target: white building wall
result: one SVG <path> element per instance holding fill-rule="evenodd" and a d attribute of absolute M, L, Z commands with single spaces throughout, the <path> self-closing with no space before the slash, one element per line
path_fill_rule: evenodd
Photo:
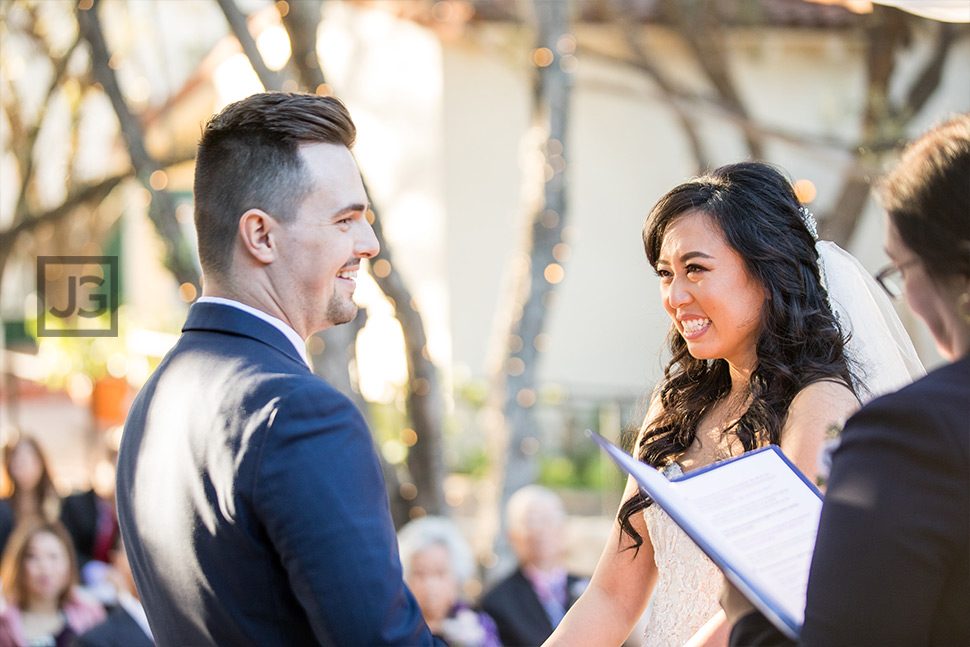
<path fill-rule="evenodd" d="M 461 40 L 442 41 L 426 28 L 382 14 L 333 3 L 323 24 L 321 57 L 335 91 L 348 102 L 360 129 L 357 157 L 383 211 L 388 240 L 425 316 L 433 358 L 459 378 L 487 376 L 497 313 L 510 262 L 519 253 L 537 187 L 523 184 L 536 138 L 532 125 L 531 35 L 521 26 L 496 24 L 469 27 Z M 649 390 L 662 373 L 661 350 L 669 322 L 659 302 L 656 279 L 644 259 L 640 230 L 648 210 L 665 191 L 694 174 L 694 163 L 678 122 L 654 85 L 639 72 L 590 53 L 590 48 L 612 56 L 623 52 L 617 33 L 599 25 L 578 28 L 580 49 L 566 151 L 569 187 L 566 241 L 573 250 L 546 328 L 553 341 L 539 368 L 540 379 L 586 397 L 636 397 Z M 811 209 L 823 215 L 836 200 L 849 155 L 824 142 L 858 142 L 865 83 L 863 46 L 851 33 L 798 30 L 761 30 L 731 35 L 731 71 L 755 121 L 782 133 L 809 134 L 820 143 L 810 145 L 765 137 L 766 156 L 797 178 L 811 179 L 819 191 Z M 970 110 L 970 44 L 959 42 L 938 94 L 914 123 L 914 134 L 923 131 L 947 112 Z M 693 108 L 710 162 L 720 164 L 742 159 L 748 154 L 738 128 L 715 106 Z M 705 92 L 702 77 L 676 37 L 663 29 L 647 28 L 646 41 L 668 75 L 698 92 Z M 851 248 L 871 271 L 884 264 L 878 208 L 872 207 Z M 909 74 L 928 52 L 920 39 L 899 64 Z M 939 358 L 917 327 L 915 337 L 929 365 Z"/>

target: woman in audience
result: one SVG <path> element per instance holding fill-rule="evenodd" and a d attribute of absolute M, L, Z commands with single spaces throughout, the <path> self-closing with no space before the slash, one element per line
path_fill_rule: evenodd
<path fill-rule="evenodd" d="M 2 552 L 15 526 L 21 521 L 34 518 L 41 518 L 52 521 L 57 519 L 60 512 L 61 500 L 54 486 L 44 453 L 36 440 L 29 435 L 21 435 L 19 439 L 4 448 L 3 465 L 2 499 L 0 499 L 0 552 Z"/>
<path fill-rule="evenodd" d="M 472 609 L 462 598 L 462 586 L 470 579 L 474 567 L 470 549 L 458 530 L 450 520 L 439 517 L 425 517 L 406 524 L 398 534 L 401 561 L 405 581 L 417 600 L 426 621 L 434 634 L 442 638 L 452 647 L 500 647 L 500 642 L 494 621 L 487 614 Z"/>
<path fill-rule="evenodd" d="M 883 185 L 882 198 L 887 217 L 885 247 L 891 263 L 878 277 L 886 290 L 896 296 L 902 293 L 911 309 L 927 324 L 948 363 L 913 384 L 869 403 L 847 422 L 835 450 L 809 580 L 805 618 L 799 644 L 809 646 L 970 645 L 970 357 L 970 115 L 964 113 L 914 141 Z M 792 645 L 730 586 L 722 601 L 730 620 L 738 620 L 731 634 L 731 645 Z"/>
<path fill-rule="evenodd" d="M 0 647 L 70 647 L 77 635 L 93 626 L 105 618 L 105 610 L 77 586 L 77 566 L 71 539 L 61 524 L 35 518 L 21 521 L 11 537 L 0 564 L 0 581 L 4 597 L 4 607 L 0 615 Z"/>

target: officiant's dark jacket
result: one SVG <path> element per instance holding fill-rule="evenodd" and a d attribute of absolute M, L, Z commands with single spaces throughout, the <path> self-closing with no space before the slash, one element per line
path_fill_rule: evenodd
<path fill-rule="evenodd" d="M 970 645 L 970 356 L 936 370 L 903 389 L 870 402 L 846 423 L 840 446 L 834 454 L 809 581 L 805 623 L 799 645 L 815 647 L 860 646 Z M 756 612 L 741 618 L 731 633 L 731 646 L 793 645 Z"/>
<path fill-rule="evenodd" d="M 179 341 L 144 386 L 131 407 L 119 453 L 117 501 L 122 532 L 135 580 L 158 646 L 287 647 L 321 645 L 431 645 L 433 640 L 412 594 L 403 583 L 397 545 L 381 470 L 364 420 L 352 403 L 309 369 L 286 336 L 270 324 L 231 306 L 202 302 L 192 306 Z"/>

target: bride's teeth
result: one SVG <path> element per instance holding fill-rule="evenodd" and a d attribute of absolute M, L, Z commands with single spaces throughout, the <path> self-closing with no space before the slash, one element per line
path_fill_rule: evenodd
<path fill-rule="evenodd" d="M 710 323 L 710 319 L 695 319 L 693 320 L 688 320 L 683 322 L 683 327 L 685 332 L 690 333 L 695 332 Z"/>

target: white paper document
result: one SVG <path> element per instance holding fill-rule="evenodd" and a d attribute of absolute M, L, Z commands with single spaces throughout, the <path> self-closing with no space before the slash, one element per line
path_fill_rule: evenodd
<path fill-rule="evenodd" d="M 693 471 L 669 481 L 656 469 L 634 458 L 591 430 L 588 434 L 626 471 L 636 479 L 642 488 L 712 560 L 732 583 L 780 630 L 793 639 L 797 638 L 803 623 L 808 577 L 822 505 L 821 494 L 784 455 L 777 446 L 769 446 Z"/>

